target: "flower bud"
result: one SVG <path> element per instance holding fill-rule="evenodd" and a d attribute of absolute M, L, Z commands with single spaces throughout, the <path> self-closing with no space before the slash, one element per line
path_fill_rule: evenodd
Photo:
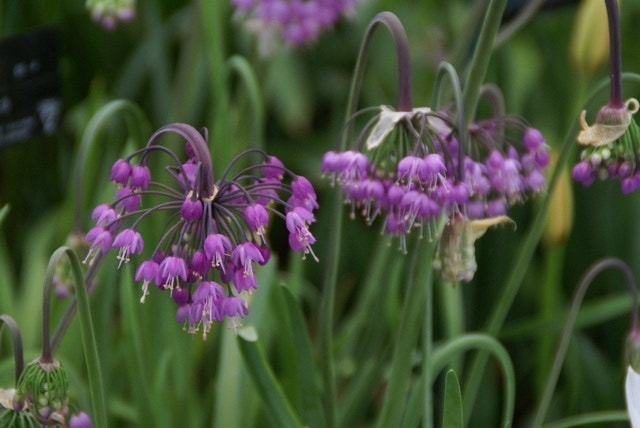
<path fill-rule="evenodd" d="M 604 2 L 601 0 L 585 0 L 579 3 L 572 35 L 570 47 L 570 54 L 574 64 L 579 71 L 586 74 L 592 74 L 606 61 L 609 50 L 609 45 L 607 15 Z"/>
<path fill-rule="evenodd" d="M 573 203 L 573 195 L 569 173 L 565 168 L 560 174 L 554 188 L 549 190 L 552 193 L 542 238 L 543 244 L 549 247 L 563 244 L 567 240 L 572 228 L 574 214 Z M 558 156 L 558 152 L 552 152 L 552 164 L 556 163 Z M 553 215 L 548 215 L 548 213 L 553 213 Z"/>

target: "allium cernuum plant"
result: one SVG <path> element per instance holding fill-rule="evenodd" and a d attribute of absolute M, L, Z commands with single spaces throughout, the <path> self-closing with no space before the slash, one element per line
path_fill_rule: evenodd
<path fill-rule="evenodd" d="M 316 241 L 308 226 L 316 220 L 313 213 L 318 206 L 314 189 L 305 177 L 293 174 L 276 158 L 258 150 L 249 150 L 239 154 L 219 176 L 215 177 L 206 138 L 191 126 L 183 124 L 172 124 L 161 128 L 152 135 L 145 147 L 114 163 L 111 172 L 111 179 L 117 187 L 114 202 L 97 205 L 92 214 L 96 224 L 85 236 L 92 246 L 85 262 L 92 263 L 97 254 L 106 253 L 111 247 L 118 250 L 118 265 L 129 262 L 133 255 L 142 253 L 146 243 L 152 242 L 150 257 L 138 264 L 134 279 L 142 283 L 142 303 L 149 294 L 150 286 L 167 291 L 178 307 L 176 317 L 190 333 L 201 331 L 205 338 L 214 322 L 229 318 L 233 320 L 244 317 L 248 311 L 246 297 L 257 285 L 254 266 L 266 264 L 272 254 L 265 235 L 272 217 L 283 220 L 289 233 L 288 242 L 291 249 L 316 258 L 311 246 Z M 152 213 L 169 212 L 167 223 L 156 236 L 143 237 L 138 228 Z M 169 132 L 185 138 L 185 160 L 169 148 L 158 143 L 159 137 Z M 165 167 L 165 177 L 152 177 L 148 163 L 156 155 Z"/>

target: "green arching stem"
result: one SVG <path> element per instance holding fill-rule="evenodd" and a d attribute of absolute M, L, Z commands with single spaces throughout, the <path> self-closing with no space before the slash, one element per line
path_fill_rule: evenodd
<path fill-rule="evenodd" d="M 495 38 L 497 33 L 507 0 L 491 0 L 489 4 L 476 46 L 473 57 L 471 61 L 468 75 L 464 84 L 463 95 L 465 106 L 464 114 L 467 126 L 472 121 L 477 106 L 481 86 L 484 79 L 493 48 Z"/>
<path fill-rule="evenodd" d="M 467 145 L 467 128 L 465 118 L 464 101 L 460 83 L 459 77 L 454 67 L 450 64 L 446 62 L 441 62 L 436 75 L 434 86 L 434 100 L 433 104 L 435 109 L 439 106 L 442 89 L 442 79 L 446 76 L 449 78 L 453 91 L 457 115 L 457 131 L 459 140 L 458 161 L 458 181 L 463 182 L 465 178 L 464 161 L 466 145 Z"/>
<path fill-rule="evenodd" d="M 88 292 L 83 279 L 79 260 L 73 250 L 67 247 L 59 247 L 51 257 L 46 271 L 43 298 L 43 352 L 40 361 L 45 362 L 53 362 L 51 350 L 54 346 L 49 344 L 49 325 L 50 299 L 53 289 L 53 278 L 58 264 L 64 255 L 68 258 L 73 278 L 73 282 L 77 305 L 81 320 L 80 324 L 82 340 L 89 382 L 89 386 L 93 412 L 92 421 L 95 427 L 104 428 L 108 426 L 104 391 L 97 347 L 88 299 Z"/>
<path fill-rule="evenodd" d="M 515 405 L 515 375 L 512 363 L 508 353 L 504 347 L 493 336 L 482 334 L 470 333 L 451 340 L 441 347 L 436 349 L 432 354 L 430 362 L 432 373 L 438 373 L 447 366 L 454 356 L 472 349 L 477 349 L 487 351 L 493 354 L 501 366 L 505 380 L 503 418 L 503 426 L 509 426 L 513 418 L 513 414 Z"/>
<path fill-rule="evenodd" d="M 6 325 L 11 335 L 14 357 L 15 386 L 17 384 L 24 367 L 24 359 L 23 348 L 20 330 L 15 320 L 9 315 L 4 314 L 0 316 L 0 332 L 2 326 Z"/>
<path fill-rule="evenodd" d="M 78 308 L 78 302 L 75 297 L 68 305 L 59 322 L 51 340 L 51 349 L 54 350 L 58 347 Z M 91 293 L 97 284 L 94 280 L 100 266 L 106 255 L 106 254 L 101 251 L 96 256 L 84 276 L 84 283 L 86 286 L 87 293 Z"/>
<path fill-rule="evenodd" d="M 547 193 L 543 198 L 522 245 L 515 257 L 512 269 L 507 277 L 503 290 L 495 306 L 491 317 L 484 330 L 488 335 L 497 336 L 526 273 L 528 264 L 532 257 L 544 227 L 545 217 L 550 205 L 551 193 Z M 467 380 L 464 395 L 464 409 L 472 409 L 480 384 L 482 373 L 487 362 L 487 355 L 481 352 L 473 359 Z M 549 181 L 548 188 L 553 189 L 575 148 L 574 140 L 578 130 L 578 122 L 576 121 L 569 130 L 564 140 L 560 154 L 554 170 Z M 598 84 L 587 99 L 587 103 L 594 99 L 608 84 L 608 78 Z M 632 73 L 624 73 L 622 78 L 640 83 L 640 75 Z M 471 412 L 467 411 L 465 415 L 465 424 L 469 422 L 469 416 Z"/>
<path fill-rule="evenodd" d="M 481 86 L 480 90 L 479 99 L 485 99 L 489 104 L 491 109 L 491 113 L 492 117 L 498 117 L 496 118 L 504 117 L 506 113 L 504 98 L 502 92 L 496 84 L 488 83 Z"/>
<path fill-rule="evenodd" d="M 638 331 L 638 292 L 636 283 L 631 270 L 628 265 L 619 259 L 615 258 L 605 258 L 593 264 L 587 271 L 580 281 L 578 287 L 572 300 L 572 303 L 563 328 L 553 364 L 548 376 L 546 385 L 543 392 L 533 420 L 533 426 L 541 426 L 543 422 L 557 382 L 569 344 L 576 318 L 585 294 L 595 277 L 604 270 L 610 268 L 614 268 L 620 270 L 623 274 L 632 297 L 631 326 L 631 331 Z"/>
<path fill-rule="evenodd" d="M 380 13 L 373 18 L 366 29 L 365 33 L 357 58 L 349 93 L 345 122 L 347 126 L 344 133 L 340 148 L 341 151 L 345 150 L 346 143 L 352 139 L 351 132 L 352 125 L 350 120 L 356 109 L 364 73 L 364 66 L 369 53 L 369 44 L 375 28 L 380 24 L 385 25 L 390 32 L 395 44 L 398 63 L 398 100 L 397 111 L 412 111 L 411 86 L 411 70 L 407 36 L 405 31 L 397 16 L 390 12 L 385 12 Z"/>

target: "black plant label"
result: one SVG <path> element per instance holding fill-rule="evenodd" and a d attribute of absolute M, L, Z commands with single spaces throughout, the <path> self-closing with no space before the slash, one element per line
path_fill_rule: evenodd
<path fill-rule="evenodd" d="M 59 30 L 54 27 L 45 27 L 14 36 L 0 41 L 0 146 L 24 141 L 36 136 L 53 134 L 57 131 L 60 121 L 62 107 L 61 90 L 61 81 L 58 68 L 61 54 Z"/>

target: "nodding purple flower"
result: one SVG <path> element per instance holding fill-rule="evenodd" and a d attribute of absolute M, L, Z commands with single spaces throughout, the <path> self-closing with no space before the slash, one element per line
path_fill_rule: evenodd
<path fill-rule="evenodd" d="M 572 175 L 575 180 L 586 186 L 591 185 L 595 180 L 595 174 L 592 167 L 590 163 L 585 161 L 581 161 L 574 166 L 572 170 Z"/>
<path fill-rule="evenodd" d="M 187 272 L 187 264 L 183 258 L 175 256 L 168 256 L 160 263 L 159 270 L 159 276 L 163 288 L 172 290 L 181 284 L 180 280 L 185 281 L 188 279 Z"/>
<path fill-rule="evenodd" d="M 150 184 L 151 178 L 149 168 L 145 165 L 136 165 L 132 167 L 129 182 L 130 187 L 134 189 L 141 190 L 146 190 Z"/>
<path fill-rule="evenodd" d="M 68 424 L 69 428 L 92 428 L 92 423 L 90 418 L 85 412 L 81 412 L 72 416 L 70 419 Z"/>
<path fill-rule="evenodd" d="M 238 291 L 245 291 L 256 286 L 253 268 L 253 262 L 261 263 L 264 259 L 257 245 L 252 242 L 247 241 L 236 246 L 232 252 L 231 257 L 232 262 L 236 268 L 236 279 L 235 284 Z"/>
<path fill-rule="evenodd" d="M 313 187 L 307 178 L 292 173 L 276 158 L 258 150 L 249 150 L 240 154 L 218 177 L 214 177 L 211 157 L 205 137 L 193 128 L 184 124 L 173 124 L 161 128 L 152 135 L 145 147 L 114 163 L 111 176 L 116 186 L 116 197 L 110 204 L 101 204 L 91 213 L 96 225 L 87 235 L 91 249 L 86 261 L 91 262 L 97 254 L 107 252 L 111 246 L 118 248 L 118 266 L 131 261 L 132 255 L 142 253 L 144 247 L 138 226 L 149 217 L 166 212 L 166 224 L 157 237 L 145 236 L 144 241 L 151 242 L 148 258 L 139 264 L 134 279 L 142 282 L 142 303 L 150 293 L 149 286 L 152 282 L 161 290 L 166 290 L 178 306 L 176 318 L 191 333 L 201 331 L 205 337 L 215 321 L 246 316 L 247 306 L 243 295 L 259 286 L 254 266 L 266 264 L 271 255 L 267 240 L 267 231 L 272 218 L 283 219 L 290 231 L 291 250 L 312 254 L 311 246 L 316 240 L 308 229 L 315 220 L 313 213 L 318 205 Z M 159 138 L 166 133 L 175 133 L 187 140 L 183 155 L 159 144 Z M 165 168 L 155 173 L 150 161 L 165 162 Z"/>
<path fill-rule="evenodd" d="M 248 312 L 248 308 L 247 304 L 245 300 L 234 296 L 223 299 L 221 307 L 223 315 L 232 319 L 232 326 L 235 331 L 239 326 L 237 319 L 240 318 L 244 318 Z"/>
<path fill-rule="evenodd" d="M 140 254 L 143 249 L 143 241 L 140 233 L 131 228 L 128 228 L 123 230 L 114 238 L 112 246 L 120 248 L 120 250 L 117 259 L 120 260 L 119 264 L 130 262 L 130 254 Z"/>
<path fill-rule="evenodd" d="M 277 158 L 273 156 L 269 156 L 264 162 L 261 170 L 262 174 L 265 179 L 276 179 L 279 181 L 283 179 L 286 170 L 283 163 Z"/>
<path fill-rule="evenodd" d="M 248 205 L 244 208 L 243 213 L 244 220 L 251 231 L 259 236 L 263 237 L 266 231 L 266 227 L 269 221 L 269 215 L 266 208 L 260 204 L 253 205 Z"/>
<path fill-rule="evenodd" d="M 116 211 L 112 207 L 107 204 L 100 204 L 93 210 L 91 218 L 95 221 L 97 226 L 105 226 L 113 223 L 117 219 L 118 215 Z"/>
<path fill-rule="evenodd" d="M 131 174 L 132 168 L 129 162 L 122 159 L 118 159 L 113 165 L 111 171 L 110 179 L 115 183 L 123 186 L 127 185 Z"/>
<path fill-rule="evenodd" d="M 203 206 L 202 201 L 188 197 L 183 203 L 180 210 L 180 214 L 183 220 L 188 221 L 195 221 L 201 218 L 203 210 Z"/>
<path fill-rule="evenodd" d="M 228 253 L 230 253 L 232 246 L 230 239 L 224 235 L 220 234 L 211 234 L 205 238 L 204 245 L 204 252 L 211 261 L 211 266 L 214 267 L 219 268 L 224 271 L 225 265 L 225 259 Z"/>
<path fill-rule="evenodd" d="M 142 289 L 143 293 L 140 302 L 144 303 L 146 298 L 149 294 L 148 289 L 148 285 L 153 281 L 158 281 L 159 265 L 155 261 L 151 260 L 146 260 L 141 263 L 137 269 L 134 277 L 135 281 L 143 281 Z"/>
<path fill-rule="evenodd" d="M 129 213 L 137 211 L 141 205 L 141 195 L 129 187 L 123 187 L 117 191 L 116 198 L 115 209 L 123 213 Z"/>
<path fill-rule="evenodd" d="M 302 251 L 306 254 L 311 254 L 317 262 L 317 258 L 310 247 L 316 240 L 308 228 L 311 223 L 315 222 L 315 218 L 310 211 L 303 207 L 297 207 L 286 214 L 286 226 L 289 232 L 289 243 L 290 247 L 297 251 Z"/>
<path fill-rule="evenodd" d="M 113 241 L 111 232 L 106 229 L 102 226 L 99 225 L 92 228 L 87 234 L 85 240 L 91 244 L 90 249 L 84 261 L 85 263 L 92 264 L 93 260 L 97 254 L 98 251 L 105 253 L 110 249 Z M 98 224 L 102 222 L 98 220 Z"/>
<path fill-rule="evenodd" d="M 293 206 L 300 206 L 310 211 L 316 210 L 319 206 L 316 199 L 317 197 L 312 185 L 309 180 L 302 176 L 297 176 L 291 181 L 292 195 L 288 202 Z"/>

